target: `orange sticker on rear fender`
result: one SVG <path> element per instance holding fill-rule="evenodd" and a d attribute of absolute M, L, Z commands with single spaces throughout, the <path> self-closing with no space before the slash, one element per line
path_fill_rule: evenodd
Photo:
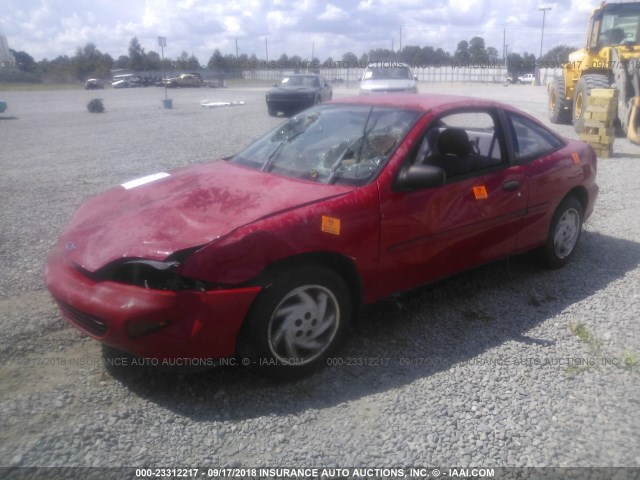
<path fill-rule="evenodd" d="M 322 221 L 321 230 L 324 232 L 336 235 L 340 235 L 340 219 L 335 218 L 326 216 L 322 216 Z"/>
<path fill-rule="evenodd" d="M 574 152 L 572 155 L 573 163 L 577 165 L 578 164 L 580 164 L 580 158 L 579 154 Z"/>
<path fill-rule="evenodd" d="M 476 199 L 483 199 L 488 197 L 488 194 L 485 186 L 483 185 L 481 186 L 477 186 L 473 187 L 473 192 Z"/>

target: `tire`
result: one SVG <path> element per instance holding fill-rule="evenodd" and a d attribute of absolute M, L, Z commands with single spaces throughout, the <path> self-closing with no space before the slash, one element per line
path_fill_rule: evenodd
<path fill-rule="evenodd" d="M 587 99 L 590 94 L 590 91 L 594 88 L 611 88 L 607 76 L 599 74 L 586 74 L 581 77 L 576 86 L 574 93 L 572 112 L 572 120 L 576 133 L 581 133 L 584 123 L 584 113 L 586 109 Z"/>
<path fill-rule="evenodd" d="M 561 77 L 555 77 L 552 81 L 549 92 L 549 118 L 552 123 L 557 124 L 568 124 L 571 120 L 571 113 L 567 107 L 567 102 L 565 92 L 565 81 L 563 76 Z"/>
<path fill-rule="evenodd" d="M 539 251 L 541 259 L 546 267 L 550 269 L 556 269 L 562 267 L 568 263 L 573 256 L 580 237 L 582 227 L 583 215 L 583 207 L 576 197 L 570 196 L 563 200 L 556 210 L 552 218 L 551 224 L 546 244 Z"/>
<path fill-rule="evenodd" d="M 322 365 L 343 339 L 349 325 L 352 311 L 350 292 L 344 280 L 333 271 L 317 265 L 309 265 L 293 269 L 283 270 L 277 275 L 272 284 L 259 295 L 251 309 L 242 329 L 238 343 L 238 352 L 243 359 L 243 364 L 252 366 L 265 375 L 277 378 L 292 380 L 308 375 Z"/>
<path fill-rule="evenodd" d="M 277 111 L 269 107 L 268 108 L 268 114 L 273 117 L 277 116 Z"/>

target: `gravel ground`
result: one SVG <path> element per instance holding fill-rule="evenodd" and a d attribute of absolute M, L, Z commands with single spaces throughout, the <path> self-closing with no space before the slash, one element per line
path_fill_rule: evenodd
<path fill-rule="evenodd" d="M 267 116 L 263 89 L 170 90 L 175 109 L 162 109 L 162 88 L 100 91 L 0 92 L 9 105 L 0 122 L 0 466 L 277 466 L 288 467 L 311 466 L 640 466 L 640 214 L 640 150 L 625 139 L 616 140 L 616 156 L 599 162 L 600 196 L 573 263 L 558 271 L 543 271 L 527 256 L 512 258 L 367 308 L 335 361 L 341 363 L 300 381 L 286 384 L 263 379 L 240 368 L 220 368 L 188 375 L 145 367 L 105 368 L 100 346 L 64 322 L 43 286 L 42 272 L 45 256 L 75 209 L 85 199 L 115 184 L 147 174 L 231 154 L 282 120 Z M 508 102 L 545 119 L 545 88 L 528 86 L 426 85 L 421 90 L 474 95 Z M 209 110 L 198 105 L 203 100 L 244 100 L 246 105 Z M 88 114 L 85 104 L 100 95 L 106 106 L 105 114 Z M 574 137 L 572 127 L 553 127 L 564 135 Z M 336 89 L 336 97 L 356 92 Z"/>

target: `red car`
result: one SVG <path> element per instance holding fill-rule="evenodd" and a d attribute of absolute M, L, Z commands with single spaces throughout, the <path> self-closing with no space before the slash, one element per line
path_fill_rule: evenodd
<path fill-rule="evenodd" d="M 561 267 L 573 257 L 583 221 L 591 215 L 597 193 L 595 152 L 585 143 L 563 139 L 530 116 L 507 105 L 470 98 L 414 94 L 357 97 L 338 100 L 306 110 L 282 124 L 235 157 L 150 176 L 122 184 L 87 202 L 77 211 L 46 262 L 46 283 L 65 317 L 76 327 L 103 343 L 138 356 L 160 359 L 210 360 L 241 355 L 243 363 L 256 365 L 277 376 L 302 376 L 322 364 L 344 336 L 360 305 L 505 257 L 535 249 L 548 267 Z"/>

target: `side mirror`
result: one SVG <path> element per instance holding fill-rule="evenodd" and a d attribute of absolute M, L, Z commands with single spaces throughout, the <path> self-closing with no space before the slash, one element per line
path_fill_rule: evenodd
<path fill-rule="evenodd" d="M 438 187 L 444 184 L 446 180 L 446 175 L 443 169 L 432 165 L 412 165 L 400 174 L 396 182 L 396 187 L 402 191 L 408 191 L 417 189 Z"/>

